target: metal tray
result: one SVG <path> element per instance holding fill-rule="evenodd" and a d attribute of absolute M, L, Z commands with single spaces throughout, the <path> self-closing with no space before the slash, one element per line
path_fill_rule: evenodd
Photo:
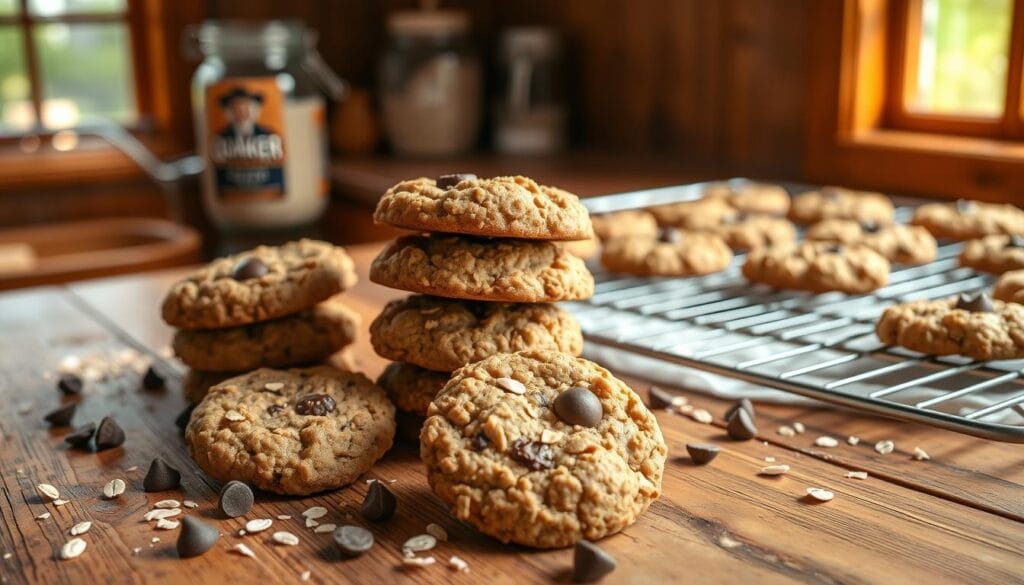
<path fill-rule="evenodd" d="M 740 276 L 741 254 L 726 271 L 701 277 L 679 278 L 635 277 L 607 272 L 595 264 L 596 294 L 589 301 L 564 304 L 580 322 L 589 347 L 604 346 L 651 358 L 898 419 L 917 422 L 990 439 L 1024 443 L 1024 360 L 980 362 L 958 356 L 934 357 L 879 343 L 873 324 L 885 306 L 913 299 L 933 299 L 990 288 L 996 279 L 958 266 L 957 257 L 961 244 L 940 242 L 937 260 L 922 266 L 894 265 L 887 287 L 866 295 L 814 294 L 753 285 Z M 585 204 L 593 214 L 700 198 L 707 182 L 586 199 Z M 897 220 L 906 221 L 920 200 L 896 198 Z M 793 194 L 812 187 L 804 185 L 783 184 Z M 635 375 L 646 374 L 638 360 Z"/>

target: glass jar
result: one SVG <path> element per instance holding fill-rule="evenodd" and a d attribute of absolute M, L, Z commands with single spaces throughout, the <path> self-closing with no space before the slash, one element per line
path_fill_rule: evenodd
<path fill-rule="evenodd" d="M 321 216 L 328 202 L 327 143 L 325 124 L 325 99 L 321 86 L 341 83 L 323 65 L 315 51 L 315 33 L 296 21 L 239 22 L 229 21 L 206 21 L 193 30 L 191 35 L 203 58 L 192 79 L 192 100 L 197 149 L 206 164 L 201 180 L 204 208 L 214 224 L 228 231 L 295 228 L 313 223 Z"/>
<path fill-rule="evenodd" d="M 495 147 L 498 152 L 510 154 L 549 154 L 563 149 L 566 141 L 567 113 L 565 97 L 562 41 L 555 30 L 541 27 L 523 27 L 506 30 L 502 35 L 498 52 L 498 72 L 493 105 Z"/>
<path fill-rule="evenodd" d="M 469 18 L 464 12 L 443 11 L 397 12 L 388 18 L 389 43 L 380 65 L 380 93 L 385 133 L 393 150 L 400 155 L 425 156 L 449 156 L 466 152 L 476 144 L 481 114 L 481 67 L 478 55 L 469 37 Z"/>

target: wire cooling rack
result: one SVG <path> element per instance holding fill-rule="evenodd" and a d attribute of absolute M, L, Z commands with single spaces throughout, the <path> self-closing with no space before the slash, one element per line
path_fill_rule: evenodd
<path fill-rule="evenodd" d="M 678 366 L 684 366 L 895 418 L 923 423 L 994 440 L 1024 443 L 1024 360 L 980 362 L 958 356 L 934 357 L 879 343 L 873 325 L 886 306 L 914 299 L 937 299 L 991 288 L 994 278 L 957 265 L 960 243 L 942 243 L 935 261 L 921 266 L 894 265 L 888 286 L 866 295 L 828 293 L 819 295 L 750 284 L 739 274 L 744 256 L 738 256 L 726 271 L 701 277 L 679 278 L 635 277 L 611 273 L 593 265 L 597 282 L 595 296 L 588 301 L 564 304 L 580 322 L 589 347 L 605 346 Z M 696 184 L 590 198 L 584 203 L 594 214 L 699 198 L 707 184 Z M 897 220 L 906 221 L 919 201 L 897 198 Z M 650 367 L 637 360 L 634 374 L 644 375 Z M 809 186 L 784 185 L 793 194 Z"/>

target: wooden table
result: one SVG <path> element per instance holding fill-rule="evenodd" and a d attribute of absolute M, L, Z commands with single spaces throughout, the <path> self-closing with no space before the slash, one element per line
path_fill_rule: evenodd
<path fill-rule="evenodd" d="M 308 570 L 311 582 L 519 583 L 565 581 L 572 550 L 533 551 L 496 542 L 455 521 L 428 488 L 414 448 L 397 447 L 366 476 L 389 481 L 399 500 L 399 513 L 388 523 L 371 526 L 379 543 L 369 555 L 344 561 L 335 550 L 330 534 L 314 534 L 300 523 L 302 511 L 316 504 L 331 510 L 324 523 L 362 522 L 355 512 L 367 488 L 363 481 L 337 492 L 302 499 L 263 496 L 248 518 L 292 516 L 273 525 L 301 536 L 298 547 L 271 545 L 268 533 L 238 537 L 244 519 L 221 520 L 215 511 L 216 484 L 203 476 L 189 459 L 174 420 L 184 406 L 175 374 L 164 391 L 144 391 L 134 372 L 85 388 L 76 418 L 77 424 L 112 414 L 128 433 L 125 446 L 95 454 L 66 450 L 61 439 L 66 430 L 50 431 L 40 418 L 61 401 L 52 374 L 62 357 L 135 348 L 153 355 L 170 372 L 179 367 L 159 357 L 172 332 L 158 318 L 159 299 L 180 270 L 0 294 L 0 487 L 0 580 L 5 583 L 230 583 L 295 583 Z M 923 427 L 825 409 L 759 404 L 759 440 L 737 443 L 726 439 L 721 424 L 705 425 L 664 411 L 657 414 L 670 449 L 663 495 L 632 527 L 600 543 L 620 564 L 606 583 L 643 583 L 1004 583 L 1024 581 L 1024 449 Z M 197 500 L 199 509 L 185 511 L 217 524 L 224 534 L 214 550 L 199 558 L 179 560 L 173 548 L 177 531 L 157 531 L 141 517 L 157 501 L 168 497 Z M 423 531 L 429 521 L 445 526 L 451 539 L 434 550 L 441 564 L 411 571 L 399 568 L 402 541 Z M 386 300 L 400 294 L 369 283 L 364 272 L 378 246 L 351 249 L 363 272 L 360 284 L 346 297 L 368 323 Z M 148 464 L 157 455 L 183 471 L 182 491 L 147 495 L 140 490 Z M 54 560 L 72 525 L 86 519 L 93 521 L 83 556 L 67 561 Z M 709 440 L 722 446 L 722 454 L 708 466 L 695 467 L 685 454 L 684 443 Z M 365 331 L 353 350 L 361 366 L 374 377 L 385 363 L 371 352 Z M 41 501 L 33 486 L 51 483 L 71 502 L 59 507 Z M 128 481 L 128 491 L 116 501 L 101 498 L 102 485 L 118 476 Z M 821 486 L 836 493 L 831 502 L 812 504 L 803 496 L 808 486 Z M 793 469 L 777 478 L 757 475 L 769 456 Z M 689 400 L 720 416 L 727 403 L 695 394 Z M 472 572 L 458 575 L 442 564 L 453 553 L 468 561 Z M 777 427 L 800 420 L 808 431 L 790 438 L 777 435 Z M 878 439 L 894 439 L 898 450 L 883 457 L 871 448 Z M 814 438 L 826 434 L 839 438 L 838 448 L 814 448 Z M 228 551 L 236 543 L 246 543 L 257 555 L 253 560 Z M 928 451 L 931 461 L 915 461 L 910 457 L 916 445 Z M 868 480 L 846 479 L 849 470 L 867 470 Z M 844 441 L 850 434 L 863 438 L 855 448 Z M 648 385 L 634 380 L 642 393 Z"/>

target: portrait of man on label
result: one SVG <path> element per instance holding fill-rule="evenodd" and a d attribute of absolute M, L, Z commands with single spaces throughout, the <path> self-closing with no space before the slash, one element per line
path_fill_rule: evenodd
<path fill-rule="evenodd" d="M 226 127 L 218 133 L 223 138 L 237 138 L 268 135 L 273 133 L 268 129 L 257 124 L 264 100 L 263 95 L 259 93 L 251 93 L 240 87 L 236 87 L 221 97 L 219 102 L 228 123 Z"/>

